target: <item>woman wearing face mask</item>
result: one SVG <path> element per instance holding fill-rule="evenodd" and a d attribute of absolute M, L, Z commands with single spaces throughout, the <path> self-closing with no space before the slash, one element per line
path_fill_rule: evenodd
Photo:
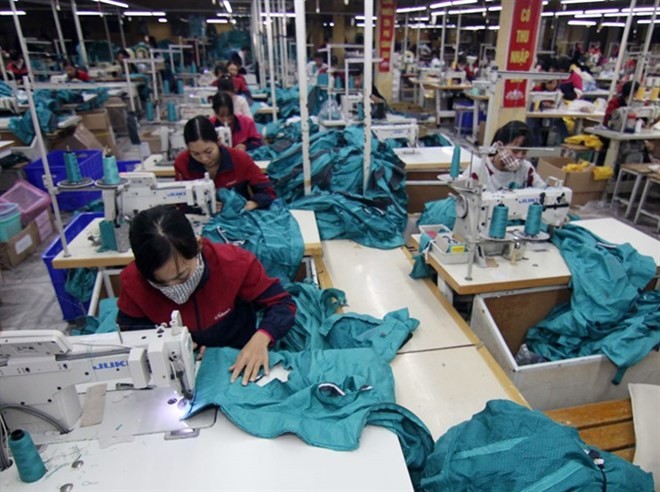
<path fill-rule="evenodd" d="M 136 260 L 122 271 L 117 323 L 122 331 L 153 328 L 162 323 L 169 323 L 172 311 L 178 310 L 201 354 L 206 347 L 233 347 L 241 350 L 235 362 L 230 369 L 232 382 L 242 375 L 242 384 L 255 380 L 261 367 L 268 373 L 268 348 L 288 331 L 294 323 L 295 304 L 277 279 L 269 277 L 261 264 L 253 254 L 233 245 L 212 243 L 208 240 L 196 237 L 190 223 L 181 211 L 173 207 L 160 206 L 140 212 L 131 223 L 129 239 Z M 256 310 L 262 310 L 263 316 L 257 325 Z"/>
<path fill-rule="evenodd" d="M 546 184 L 536 171 L 531 163 L 525 159 L 527 152 L 523 147 L 528 147 L 531 137 L 529 130 L 526 124 L 520 121 L 511 121 L 496 131 L 492 143 L 492 154 L 483 157 L 481 161 L 474 164 L 463 173 L 461 178 L 466 179 L 470 178 L 477 181 L 486 187 L 486 191 L 497 191 L 503 189 L 510 189 L 530 187 L 545 188 Z"/>
<path fill-rule="evenodd" d="M 204 177 L 204 173 L 208 172 L 215 184 L 216 188 L 231 188 L 248 200 L 245 207 L 246 210 L 263 209 L 269 208 L 276 195 L 271 183 L 266 174 L 262 172 L 249 155 L 240 150 L 219 145 L 217 134 L 213 125 L 209 119 L 203 116 L 197 116 L 187 122 L 184 128 L 184 138 L 187 148 L 178 155 L 174 162 L 175 172 L 175 179 L 180 181 L 198 179 Z"/>
<path fill-rule="evenodd" d="M 218 91 L 213 98 L 212 104 L 214 115 L 210 119 L 211 123 L 216 127 L 221 126 L 226 126 L 231 129 L 233 147 L 244 151 L 252 150 L 264 145 L 262 136 L 257 129 L 254 120 L 251 118 L 235 112 L 233 99 L 230 93 Z"/>

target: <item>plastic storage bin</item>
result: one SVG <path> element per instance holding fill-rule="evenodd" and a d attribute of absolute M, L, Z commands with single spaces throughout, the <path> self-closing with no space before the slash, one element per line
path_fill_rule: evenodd
<path fill-rule="evenodd" d="M 0 203 L 0 242 L 7 242 L 12 237 L 17 234 L 22 230 L 21 223 L 21 214 L 18 205 L 13 203 Z"/>
<path fill-rule="evenodd" d="M 73 151 L 77 156 L 82 176 L 91 178 L 95 180 L 103 177 L 102 152 L 98 150 L 82 150 L 80 151 Z M 82 207 L 93 201 L 101 198 L 101 190 L 95 191 L 68 191 L 58 193 L 58 203 L 61 210 L 71 211 Z M 49 167 L 55 186 L 58 182 L 66 179 L 66 170 L 64 160 L 64 151 L 53 151 L 48 154 Z M 25 166 L 24 171 L 29 182 L 41 190 L 46 191 L 43 181 L 44 167 L 42 160 L 38 159 Z"/>
<path fill-rule="evenodd" d="M 65 286 L 69 270 L 53 268 L 52 263 L 54 259 L 62 250 L 61 240 L 57 237 L 48 247 L 42 255 L 42 259 L 47 267 L 56 295 L 59 304 L 62 311 L 63 319 L 67 321 L 86 315 L 87 309 L 89 303 L 82 303 L 77 299 L 66 292 Z M 93 220 L 104 215 L 101 213 L 82 213 L 73 219 L 65 228 L 65 236 L 68 242 L 72 240 L 79 233 Z"/>
<path fill-rule="evenodd" d="M 46 192 L 39 189 L 24 180 L 19 180 L 8 190 L 0 197 L 0 203 L 12 203 L 17 204 L 20 211 L 22 224 L 26 226 L 48 207 L 51 202 L 50 196 Z"/>
<path fill-rule="evenodd" d="M 141 162 L 140 160 L 128 160 L 126 161 L 117 161 L 117 165 L 119 173 L 120 172 L 133 172 L 135 169 Z"/>

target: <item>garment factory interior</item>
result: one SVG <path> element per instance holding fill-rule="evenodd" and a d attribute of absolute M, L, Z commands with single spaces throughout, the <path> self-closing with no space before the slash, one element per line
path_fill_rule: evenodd
<path fill-rule="evenodd" d="M 171 0 L 4 0 L 0 8 L 0 482 L 1 490 L 199 490 L 414 491 L 475 490 L 659 490 L 660 477 L 660 128 L 660 0 L 192 0 L 183 5 Z"/>

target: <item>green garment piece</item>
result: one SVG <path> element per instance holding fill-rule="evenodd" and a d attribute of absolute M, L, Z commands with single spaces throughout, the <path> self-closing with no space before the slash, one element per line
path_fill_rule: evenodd
<path fill-rule="evenodd" d="M 66 292 L 77 299 L 82 302 L 88 302 L 91 298 L 96 277 L 98 272 L 97 269 L 84 268 L 70 269 L 67 274 L 67 279 L 65 285 Z"/>
<path fill-rule="evenodd" d="M 453 229 L 456 220 L 455 197 L 449 197 L 444 199 L 425 203 L 424 208 L 417 222 L 417 225 L 433 225 L 442 224 L 446 226 L 450 229 Z"/>
<path fill-rule="evenodd" d="M 260 209 L 249 211 L 244 210 L 246 200 L 231 189 L 218 189 L 219 198 L 223 204 L 222 211 L 211 219 L 203 228 L 202 235 L 214 242 L 231 242 L 255 254 L 265 268 L 268 275 L 285 280 L 293 279 L 299 268 L 304 254 L 304 242 L 297 222 L 281 200 L 275 200 L 268 209 Z"/>
<path fill-rule="evenodd" d="M 358 447 L 361 433 L 365 425 L 381 425 L 397 433 L 412 476 L 417 477 L 433 446 L 432 438 L 427 428 L 414 414 L 395 403 L 393 374 L 387 362 L 371 349 L 345 349 L 302 352 L 298 353 L 270 352 L 270 367 L 280 364 L 291 371 L 286 382 L 275 379 L 262 386 L 253 383 L 243 386 L 239 379 L 231 385 L 229 367 L 234 363 L 239 351 L 228 348 L 207 348 L 197 375 L 195 395 L 186 418 L 209 406 L 217 406 L 233 423 L 246 432 L 259 437 L 272 438 L 291 432 L 308 444 L 340 451 L 354 450 Z"/>
<path fill-rule="evenodd" d="M 421 482 L 421 491 L 426 492 L 467 490 L 474 491 L 521 491 L 528 492 L 563 491 L 600 492 L 607 490 L 622 492 L 651 492 L 653 488 L 652 475 L 616 456 L 586 445 L 581 439 L 576 429 L 558 424 L 540 412 L 531 410 L 510 401 L 494 400 L 488 402 L 484 410 L 474 415 L 470 420 L 452 427 L 436 442 L 434 452 L 428 457 Z M 596 462 L 599 458 L 603 459 L 602 470 Z"/>
<path fill-rule="evenodd" d="M 605 354 L 619 369 L 613 382 L 618 385 L 626 369 L 643 359 L 652 349 L 660 344 L 660 298 L 657 293 L 639 293 L 655 275 L 656 267 L 653 258 L 641 255 L 628 244 L 615 246 L 605 242 L 582 227 L 569 224 L 554 231 L 553 241 L 558 247 L 572 274 L 571 286 L 573 290 L 570 305 L 558 306 L 543 320 L 529 330 L 526 342 L 530 350 L 550 360 L 559 360 L 596 354 Z"/>
<path fill-rule="evenodd" d="M 429 278 L 432 274 L 432 269 L 426 264 L 426 255 L 431 247 L 431 239 L 427 234 L 423 233 L 420 236 L 418 252 L 414 257 L 413 269 L 409 275 L 412 279 Z"/>
<path fill-rule="evenodd" d="M 117 302 L 117 298 L 106 298 L 99 301 L 99 314 L 97 317 L 93 316 L 85 316 L 85 325 L 81 328 L 75 328 L 70 331 L 74 335 L 82 335 L 106 333 L 117 332 L 118 330 L 116 319 L 118 313 Z"/>
<path fill-rule="evenodd" d="M 294 325 L 285 336 L 276 342 L 276 347 L 279 351 L 283 350 L 293 352 L 297 352 L 309 349 L 312 343 L 311 338 L 313 334 L 318 334 L 321 326 L 325 320 L 337 312 L 340 307 L 346 304 L 345 293 L 338 289 L 319 289 L 313 283 L 301 283 L 284 284 L 285 288 L 291 295 L 296 305 L 296 313 Z"/>

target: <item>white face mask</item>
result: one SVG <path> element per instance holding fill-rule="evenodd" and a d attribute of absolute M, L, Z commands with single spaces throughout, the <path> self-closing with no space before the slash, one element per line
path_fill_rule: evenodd
<path fill-rule="evenodd" d="M 149 282 L 152 286 L 160 291 L 164 295 L 174 302 L 179 305 L 186 303 L 201 281 L 204 270 L 204 264 L 201 253 L 197 256 L 197 266 L 195 270 L 186 281 L 180 284 L 168 286 L 163 286 L 150 281 Z"/>
<path fill-rule="evenodd" d="M 514 156 L 511 152 L 506 149 L 499 149 L 498 153 L 500 160 L 507 171 L 514 172 L 518 170 L 522 166 L 523 160 Z"/>

